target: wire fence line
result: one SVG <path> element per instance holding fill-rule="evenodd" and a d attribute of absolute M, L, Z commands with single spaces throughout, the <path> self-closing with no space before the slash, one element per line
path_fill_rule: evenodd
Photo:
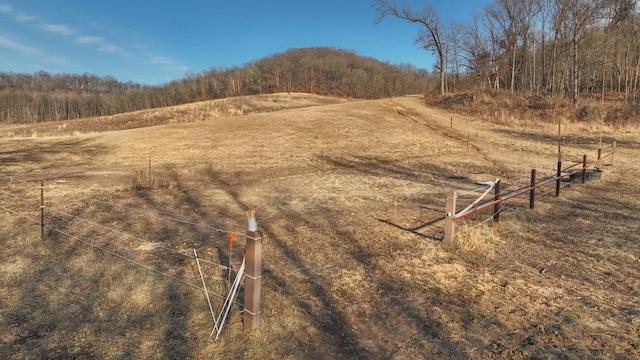
<path fill-rule="evenodd" d="M 146 210 L 140 208 L 132 207 L 103 200 L 101 200 L 89 197 L 84 197 L 79 200 L 84 201 L 98 203 L 122 208 L 130 212 L 144 213 L 181 223 L 211 230 L 220 233 L 239 235 L 244 235 L 244 232 L 233 231 L 224 229 L 224 228 L 198 223 L 193 220 L 179 218 L 171 215 L 161 213 L 153 212 Z"/>
<path fill-rule="evenodd" d="M 79 235 L 75 235 L 68 231 L 64 230 L 45 224 L 44 227 L 48 230 L 66 236 L 71 240 L 75 240 L 81 243 L 137 266 L 141 267 L 158 275 L 160 275 L 201 291 L 205 289 L 172 275 L 153 268 L 147 265 L 99 245 L 86 239 Z M 40 225 L 40 221 L 31 219 L 20 212 L 0 205 L 0 209 L 8 212 L 20 219 L 25 220 L 36 225 Z M 237 270 L 215 263 L 205 260 L 207 259 L 197 258 L 201 261 L 210 263 L 218 267 L 223 267 L 229 270 L 237 271 Z M 218 298 L 226 300 L 226 297 L 213 293 L 208 293 Z M 236 301 L 233 303 L 242 308 L 244 305 Z M 191 258 L 195 259 L 195 256 L 188 256 Z M 178 253 L 182 255 L 186 254 Z"/>
<path fill-rule="evenodd" d="M 148 166 L 147 158 L 145 157 L 144 161 L 141 161 L 139 165 L 131 165 L 112 167 L 106 167 L 102 168 L 98 167 L 83 169 L 79 168 L 75 168 L 67 170 L 47 171 L 31 171 L 7 173 L 0 173 L 0 177 L 12 177 L 16 178 L 21 177 L 37 177 L 37 179 L 33 179 L 28 181 L 35 181 L 48 180 L 41 177 L 44 175 L 69 175 L 80 174 L 90 172 L 128 172 L 146 170 Z M 216 164 L 215 160 L 209 161 L 189 161 L 189 163 L 177 162 L 153 162 L 153 168 L 174 168 L 187 169 L 199 167 L 210 167 Z"/>
<path fill-rule="evenodd" d="M 564 169 L 561 168 L 562 161 L 558 161 L 555 175 L 544 178 L 536 183 L 536 170 L 532 168 L 530 184 L 518 190 L 510 192 L 503 196 L 503 191 L 496 193 L 493 199 L 480 203 L 483 197 L 487 195 L 491 188 L 487 190 L 462 211 L 456 213 L 457 197 L 457 191 L 451 191 L 447 197 L 444 236 L 444 242 L 452 241 L 456 233 L 455 228 L 455 220 L 461 220 L 475 214 L 476 221 L 480 213 L 493 207 L 493 211 L 489 217 L 477 224 L 480 225 L 491 220 L 498 221 L 500 213 L 504 210 L 505 204 L 522 195 L 529 193 L 529 206 L 532 210 L 535 205 L 535 199 L 543 196 L 547 196 L 550 192 L 550 185 L 555 183 L 555 196 L 559 196 L 562 182 L 569 181 L 569 187 L 574 179 L 574 175 L 582 173 L 582 183 L 586 183 L 587 175 L 590 167 L 596 167 L 596 171 L 602 171 L 597 168 L 605 158 L 611 156 L 611 166 L 616 152 L 616 142 L 613 142 L 611 151 L 603 156 L 601 153 L 602 149 L 598 149 L 598 153 L 597 160 L 587 163 L 587 155 L 583 155 L 583 160 L 578 163 L 573 163 L 568 167 Z M 473 226 L 458 233 L 463 234 L 476 226 Z M 583 165 L 572 171 L 577 165 Z M 495 182 L 499 183 L 499 179 Z"/>
<path fill-rule="evenodd" d="M 193 220 L 180 218 L 170 215 L 151 211 L 133 207 L 129 207 L 121 204 L 91 197 L 85 197 L 80 199 L 80 201 L 84 201 L 105 204 L 126 209 L 127 211 L 134 212 L 140 212 L 168 219 L 174 221 L 215 231 L 221 233 L 232 233 L 236 235 L 243 235 L 244 232 L 228 230 L 220 227 L 199 223 Z M 0 174 L 0 179 L 2 179 L 28 185 L 32 185 L 33 181 L 30 182 L 14 178 L 5 174 Z M 8 192 L 0 190 L 1 193 L 6 194 L 15 198 L 21 198 L 18 195 Z M 39 182 L 42 180 L 36 180 Z"/>
<path fill-rule="evenodd" d="M 475 183 L 474 184 L 478 186 L 472 190 L 456 190 L 458 194 L 458 199 L 476 200 L 478 194 L 483 193 L 486 189 L 486 185 Z M 519 176 L 512 179 L 501 179 L 501 185 L 504 185 L 504 183 L 509 182 L 509 186 L 502 186 L 501 189 L 500 194 L 508 193 L 510 188 L 516 187 L 523 183 L 523 180 L 528 177 L 524 176 Z M 473 197 L 466 197 L 471 196 Z"/>
<path fill-rule="evenodd" d="M 85 197 L 80 199 L 80 201 L 84 201 L 105 204 L 126 209 L 127 211 L 134 212 L 144 213 L 163 218 L 177 222 L 186 224 L 215 231 L 215 232 L 229 234 L 233 234 L 237 236 L 242 236 L 244 232 L 228 230 L 220 227 L 199 223 L 194 220 L 179 218 L 178 217 L 162 213 L 153 212 L 151 211 L 133 207 L 130 207 L 120 204 L 90 197 Z M 26 181 L 14 178 L 5 174 L 0 174 L 0 179 L 16 182 L 27 185 L 32 185 L 33 182 Z M 17 199 L 21 199 L 22 197 L 18 195 L 2 190 L 0 192 Z"/>
<path fill-rule="evenodd" d="M 464 229 L 460 231 L 456 231 L 456 236 L 462 235 L 472 231 L 481 226 L 489 222 L 494 220 L 494 214 L 501 214 L 510 211 L 512 211 L 518 207 L 514 206 L 509 209 L 507 208 L 508 204 L 517 198 L 511 198 L 501 203 L 499 208 L 497 212 L 492 212 L 490 216 L 489 216 L 477 223 L 470 225 L 467 223 Z"/>
<path fill-rule="evenodd" d="M 26 220 L 35 224 L 40 225 L 40 221 L 36 220 L 34 220 L 23 215 L 22 214 L 22 213 L 12 209 L 8 208 L 4 206 L 0 205 L 0 208 L 10 213 L 19 218 Z"/>
<path fill-rule="evenodd" d="M 43 221 L 34 220 L 24 214 L 38 210 L 43 211 L 45 207 L 30 200 L 25 195 L 0 189 L 0 193 L 14 205 L 22 206 L 32 204 L 31 208 L 17 210 L 0 204 L 0 209 L 11 214 L 16 218 L 23 220 L 48 230 L 62 235 L 122 260 L 196 289 L 203 291 L 203 288 L 167 273 L 161 271 L 99 244 L 94 241 L 88 240 L 86 235 L 80 235 L 69 230 L 47 224 Z M 135 240 L 144 244 L 153 244 L 154 249 L 166 251 L 195 261 L 195 256 L 157 243 L 148 241 L 124 231 L 116 229 L 54 207 L 46 207 L 46 212 L 50 222 L 53 217 L 61 217 L 66 219 L 64 226 L 69 226 L 72 221 L 85 224 L 117 236 Z M 245 233 L 231 231 L 165 215 L 160 217 L 187 224 L 198 226 L 234 237 Z M 229 273 L 228 279 L 232 279 L 231 272 L 238 272 L 231 264 L 232 254 L 230 245 L 229 247 L 229 259 L 230 263 L 226 265 L 200 257 L 197 259 L 202 263 L 208 264 Z M 18 184 L 35 188 L 33 181 L 26 181 L 4 174 L 0 174 L 0 179 L 9 184 Z M 220 276 L 220 282 L 226 281 L 227 275 Z M 213 296 L 227 300 L 224 296 L 214 293 Z M 234 300 L 234 304 L 243 309 L 243 305 Z M 156 214 L 152 212 L 138 210 L 146 214 Z M 110 205 L 124 206 L 110 201 Z M 98 200 L 86 198 L 83 200 Z M 38 189 L 44 187 L 38 185 Z M 235 252 L 236 255 L 243 252 Z"/>
<path fill-rule="evenodd" d="M 74 219 L 87 223 L 96 227 L 122 235 L 131 239 L 136 240 L 145 244 L 153 244 L 154 248 L 156 248 L 168 251 L 174 254 L 193 259 L 195 259 L 195 256 L 187 253 L 183 253 L 174 249 L 159 244 L 154 242 L 151 242 L 133 235 L 126 232 L 108 227 L 96 222 L 82 218 L 82 217 L 67 213 L 62 211 L 49 208 L 48 211 L 59 214 Z M 200 261 L 208 264 L 217 266 L 225 270 L 236 271 L 236 270 L 222 264 L 208 260 L 203 258 L 199 258 Z"/>
<path fill-rule="evenodd" d="M 0 190 L 0 193 L 6 197 L 2 200 L 7 200 L 7 197 L 11 199 L 12 203 L 16 204 L 27 205 L 33 203 L 33 202 L 29 200 L 25 197 L 17 194 L 13 192 L 11 192 Z"/>
<path fill-rule="evenodd" d="M 199 290 L 203 291 L 204 289 L 196 285 L 190 283 L 184 280 L 163 272 L 162 272 L 135 260 L 134 260 L 98 245 L 90 241 L 83 239 L 79 236 L 73 235 L 68 232 L 49 226 L 45 225 L 46 228 L 50 230 L 66 236 L 71 240 L 75 240 L 99 250 L 128 262 L 146 269 L 155 273 L 169 278 Z"/>

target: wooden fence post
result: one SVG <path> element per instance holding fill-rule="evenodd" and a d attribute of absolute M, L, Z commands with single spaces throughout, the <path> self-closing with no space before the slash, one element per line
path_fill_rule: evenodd
<path fill-rule="evenodd" d="M 41 240 L 44 241 L 44 226 L 45 228 L 44 219 L 44 181 L 41 181 L 41 187 L 40 185 L 41 195 L 40 214 L 40 218 L 41 236 Z"/>
<path fill-rule="evenodd" d="M 536 169 L 532 169 L 531 171 L 530 188 L 531 186 L 530 195 L 530 209 L 534 209 L 535 203 L 535 193 L 536 173 Z"/>
<path fill-rule="evenodd" d="M 499 178 L 496 182 L 495 186 L 494 201 L 496 201 L 496 203 L 494 206 L 494 211 L 493 220 L 498 223 L 500 216 L 500 207 L 498 202 L 500 198 L 500 180 Z"/>
<path fill-rule="evenodd" d="M 616 151 L 616 141 L 613 141 L 612 146 L 613 154 L 612 152 L 611 162 L 612 167 L 614 164 L 615 155 Z"/>
<path fill-rule="evenodd" d="M 561 176 L 562 166 L 562 162 L 560 161 L 558 161 L 557 166 L 557 176 L 558 178 L 556 182 L 556 191 L 555 195 L 557 198 L 560 194 L 560 190 L 561 180 L 559 177 Z"/>
<path fill-rule="evenodd" d="M 445 227 L 444 244 L 451 243 L 454 237 L 455 233 L 455 224 L 457 193 L 453 191 L 448 194 L 446 202 L 446 210 Z"/>
<path fill-rule="evenodd" d="M 601 146 L 599 149 L 598 147 L 597 158 L 598 161 L 601 160 L 602 150 Z"/>
<path fill-rule="evenodd" d="M 587 154 L 583 155 L 583 162 L 582 179 L 582 184 L 585 184 L 586 182 L 586 174 L 587 158 Z"/>
<path fill-rule="evenodd" d="M 262 237 L 261 233 L 258 229 L 254 210 L 247 211 L 248 225 L 248 229 L 246 235 L 246 259 L 245 282 L 244 313 L 244 327 L 250 329 L 255 329 L 260 325 L 261 319 L 261 289 L 262 257 Z"/>

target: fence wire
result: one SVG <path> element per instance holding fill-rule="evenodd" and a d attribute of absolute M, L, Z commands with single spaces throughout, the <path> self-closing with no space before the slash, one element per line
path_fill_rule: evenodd
<path fill-rule="evenodd" d="M 92 235 L 81 235 L 92 228 L 104 234 L 112 234 L 116 239 L 124 238 L 144 244 L 154 244 L 153 248 L 193 260 L 195 265 L 196 256 L 163 245 L 148 241 L 125 231 L 119 230 L 102 224 L 92 219 L 88 219 L 57 208 L 48 207 L 43 208 L 25 195 L 26 191 L 22 188 L 20 192 L 0 190 L 3 200 L 11 201 L 11 207 L 0 202 L 0 210 L 7 212 L 14 217 L 46 229 L 50 233 L 56 233 L 127 262 L 134 265 L 201 291 L 205 291 L 204 288 L 172 275 L 154 268 L 123 254 L 118 251 L 110 249 L 91 239 Z M 216 282 L 224 285 L 227 279 L 231 280 L 238 276 L 231 276 L 231 272 L 237 273 L 238 270 L 233 267 L 231 263 L 226 265 L 197 256 L 201 263 L 210 265 L 229 273 L 229 277 L 222 273 Z M 161 217 L 182 223 L 201 227 L 231 236 L 242 235 L 241 240 L 245 234 L 238 232 L 196 223 L 191 221 L 163 215 Z M 34 188 L 33 197 L 40 197 L 40 185 L 35 192 L 34 181 L 26 181 L 4 174 L 0 174 L 0 180 L 8 184 L 14 184 L 21 185 L 27 188 Z M 37 214 L 42 208 L 45 212 L 47 220 L 43 223 L 39 220 L 32 219 L 28 214 Z M 237 256 L 243 252 L 239 251 L 233 252 L 230 246 L 226 255 L 231 262 L 233 254 Z M 215 293 L 209 292 L 214 297 L 227 300 L 226 296 Z M 65 229 L 51 224 L 59 221 L 62 226 L 76 230 Z M 241 309 L 245 307 L 234 299 L 233 303 Z M 139 211 L 144 215 L 152 214 L 157 215 L 149 211 Z M 103 204 L 120 205 L 115 203 L 102 201 Z M 224 251 L 224 247 L 215 247 L 220 251 Z"/>

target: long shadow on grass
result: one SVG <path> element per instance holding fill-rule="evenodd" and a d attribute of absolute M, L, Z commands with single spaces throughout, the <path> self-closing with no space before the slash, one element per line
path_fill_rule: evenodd
<path fill-rule="evenodd" d="M 49 237 L 45 241 L 32 244 L 38 247 L 34 254 L 23 254 L 29 258 L 28 270 L 20 275 L 23 280 L 20 284 L 10 285 L 5 282 L 4 286 L 13 286 L 15 291 L 21 294 L 19 299 L 11 304 L 3 304 L 2 319 L 0 327 L 13 334 L 13 340 L 4 344 L 14 352 L 12 355 L 21 358 L 67 359 L 72 358 L 99 358 L 107 354 L 117 354 L 119 358 L 129 358 L 139 349 L 141 337 L 125 336 L 134 329 L 124 329 L 120 320 L 127 319 L 123 323 L 140 325 L 146 322 L 148 314 L 128 314 L 124 317 L 119 313 L 112 314 L 113 304 L 107 305 L 104 292 L 103 277 L 105 272 L 113 273 L 108 260 L 100 262 L 95 271 L 93 265 L 87 265 L 84 271 L 78 272 L 78 265 L 87 254 L 110 257 L 105 254 L 63 234 Z M 117 338 L 126 338 L 126 343 L 120 348 L 112 346 L 119 343 Z M 125 272 L 131 269 L 117 261 L 113 266 L 122 267 Z M 71 232 L 51 221 L 50 225 Z"/>
<path fill-rule="evenodd" d="M 0 147 L 0 164 L 25 166 L 29 171 L 33 171 L 35 166 L 39 170 L 44 170 L 54 168 L 77 168 L 86 165 L 95 164 L 94 157 L 105 154 L 108 150 L 105 146 L 95 144 L 91 139 L 70 138 L 70 139 L 42 141 L 23 140 L 18 141 L 10 141 Z"/>
<path fill-rule="evenodd" d="M 271 282 L 283 293 L 296 304 L 323 333 L 322 342 L 332 345 L 336 356 L 342 358 L 362 358 L 391 357 L 401 349 L 401 345 L 439 356 L 461 359 L 465 358 L 458 344 L 453 340 L 446 326 L 427 314 L 428 310 L 406 299 L 406 291 L 416 285 L 387 276 L 377 263 L 377 255 L 359 244 L 367 239 L 359 239 L 357 234 L 341 230 L 346 225 L 343 220 L 347 215 L 337 209 L 315 206 L 311 214 L 282 210 L 280 217 L 287 219 L 288 237 L 300 243 L 308 234 L 298 232 L 298 228 L 321 228 L 308 245 L 297 250 L 285 239 L 280 237 L 281 230 L 267 224 L 265 230 L 270 246 L 274 246 L 288 261 L 290 266 L 306 280 L 307 293 L 298 293 L 295 286 L 289 286 L 282 272 L 271 267 L 265 258 L 265 287 Z M 338 261 L 335 265 L 345 269 L 361 267 L 369 276 L 378 296 L 361 300 L 365 304 L 377 310 L 372 319 L 365 315 L 356 318 L 364 319 L 365 329 L 358 330 L 352 322 L 355 315 L 346 313 L 345 305 L 350 301 L 331 291 L 329 274 L 320 269 Z M 378 328 L 372 332 L 388 332 L 390 338 L 397 338 L 394 321 L 405 321 L 417 336 L 405 340 L 411 344 L 394 344 L 374 341 L 374 345 L 364 345 L 372 341 L 369 327 Z M 347 256 L 347 263 L 334 259 L 326 264 L 312 264 L 301 250 L 307 252 L 321 252 L 330 248 Z M 234 189 L 212 172 L 208 177 L 231 195 L 240 206 L 246 207 Z M 441 306 L 446 307 L 448 295 L 435 288 L 429 297 L 434 297 Z M 320 358 L 327 354 L 306 354 L 312 358 Z M 281 197 L 292 197 L 296 194 L 279 193 Z M 385 325 L 377 323 L 376 319 L 384 319 Z M 399 312 L 401 319 L 392 320 Z M 316 302 L 322 306 L 319 311 L 315 306 Z M 452 311 L 463 309 L 462 305 Z M 304 300 L 310 295 L 311 301 Z M 279 262 L 277 268 L 283 268 Z"/>
<path fill-rule="evenodd" d="M 365 157 L 364 156 L 349 158 L 328 158 L 324 161 L 336 168 L 375 177 L 389 178 L 405 180 L 423 184 L 427 184 L 436 186 L 440 185 L 449 184 L 453 181 L 472 183 L 466 176 L 458 173 L 453 173 L 448 169 L 425 162 L 416 165 L 416 167 L 408 167 L 397 163 L 396 161 L 374 157 Z"/>
<path fill-rule="evenodd" d="M 299 301 L 299 305 L 312 321 L 323 331 L 324 341 L 332 344 L 338 356 L 342 358 L 359 358 L 368 359 L 373 358 L 373 354 L 361 344 L 358 334 L 350 327 L 339 305 L 326 286 L 321 275 L 315 272 L 302 255 L 290 247 L 267 227 L 264 231 L 269 241 L 269 246 L 275 246 L 306 279 L 310 290 L 310 295 L 322 305 L 322 317 L 318 317 L 317 312 L 309 302 Z M 223 180 L 214 172 L 209 170 L 207 177 L 217 188 L 225 191 L 242 208 L 248 209 L 247 205 L 241 199 L 235 189 Z M 299 223 L 305 221 L 294 214 L 290 214 L 292 222 Z M 311 358 L 320 358 L 324 355 L 310 353 Z M 289 294 L 300 301 L 301 294 Z M 285 282 L 276 278 L 275 282 Z"/>

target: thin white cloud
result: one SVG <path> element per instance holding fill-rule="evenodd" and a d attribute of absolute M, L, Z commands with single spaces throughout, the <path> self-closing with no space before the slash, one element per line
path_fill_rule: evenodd
<path fill-rule="evenodd" d="M 26 22 L 30 22 L 35 20 L 36 18 L 35 16 L 27 15 L 20 13 L 15 13 L 14 16 L 15 21 L 23 23 Z"/>
<path fill-rule="evenodd" d="M 183 65 L 172 59 L 166 57 L 158 56 L 153 56 L 149 58 L 151 64 L 160 66 L 161 69 L 165 71 L 178 72 L 186 72 L 192 69 L 187 66 Z"/>
<path fill-rule="evenodd" d="M 11 6 L 0 1 L 0 13 L 7 13 L 16 23 L 30 23 L 39 30 L 52 34 L 66 37 L 69 42 L 89 47 L 98 52 L 108 54 L 113 54 L 131 59 L 146 60 L 147 64 L 151 64 L 164 71 L 174 73 L 179 72 L 184 73 L 192 69 L 171 58 L 162 56 L 150 56 L 149 51 L 146 46 L 141 46 L 134 44 L 129 44 L 126 47 L 121 44 L 116 44 L 112 43 L 105 37 L 84 34 L 74 27 L 69 25 L 49 23 L 38 14 L 29 14 L 23 13 Z M 50 56 L 41 50 L 21 43 L 13 40 L 5 35 L 0 35 L 0 48 L 8 49 L 34 59 L 51 63 L 65 64 L 69 63 L 63 58 Z M 94 26 L 102 31 L 106 30 L 100 26 L 96 24 Z"/>
<path fill-rule="evenodd" d="M 106 44 L 97 48 L 97 50 L 101 52 L 119 54 L 125 56 L 127 56 L 127 52 L 125 51 L 120 47 L 115 45 Z"/>
<path fill-rule="evenodd" d="M 94 36 L 81 36 L 77 38 L 76 37 L 75 42 L 81 44 L 102 44 L 103 42 L 103 38 Z"/>
<path fill-rule="evenodd" d="M 15 51 L 23 55 L 33 59 L 44 60 L 53 63 L 61 64 L 65 64 L 68 62 L 63 58 L 49 55 L 38 49 L 15 41 L 6 37 L 0 35 L 0 48 L 3 48 Z"/>
<path fill-rule="evenodd" d="M 165 57 L 161 57 L 157 56 L 159 57 L 151 57 L 150 60 L 152 64 L 159 65 L 173 65 L 174 63 L 172 60 Z"/>
<path fill-rule="evenodd" d="M 25 45 L 19 43 L 5 37 L 0 36 L 0 46 L 12 50 L 14 50 L 27 55 L 40 55 L 40 51 L 32 47 Z"/>
<path fill-rule="evenodd" d="M 16 22 L 20 22 L 21 23 L 33 21 L 37 18 L 36 17 L 31 15 L 24 14 L 20 12 L 14 10 L 14 9 L 11 5 L 5 4 L 0 4 L 0 13 L 6 13 L 11 14 Z"/>
<path fill-rule="evenodd" d="M 48 32 L 60 35 L 67 36 L 75 34 L 76 32 L 75 30 L 65 25 L 46 24 L 41 26 L 42 29 Z"/>

